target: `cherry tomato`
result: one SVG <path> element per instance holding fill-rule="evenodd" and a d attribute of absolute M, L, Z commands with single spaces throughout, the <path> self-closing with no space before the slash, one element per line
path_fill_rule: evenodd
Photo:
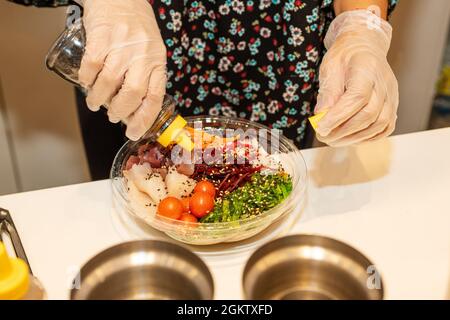
<path fill-rule="evenodd" d="M 194 189 L 194 193 L 200 192 L 204 192 L 210 194 L 214 199 L 216 191 L 215 187 L 211 182 L 204 180 L 199 182 L 198 182 Z"/>
<path fill-rule="evenodd" d="M 181 202 L 183 206 L 183 212 L 185 213 L 189 213 L 190 211 L 190 207 L 189 209 L 190 203 L 190 198 L 183 198 L 181 201 Z"/>
<path fill-rule="evenodd" d="M 198 221 L 196 217 L 194 215 L 190 214 L 182 214 L 181 218 L 179 220 L 183 221 L 184 222 L 197 223 Z"/>
<path fill-rule="evenodd" d="M 174 197 L 167 197 L 160 202 L 158 206 L 158 214 L 165 217 L 176 220 L 180 218 L 183 212 L 183 206 L 180 200 Z"/>
<path fill-rule="evenodd" d="M 191 197 L 190 204 L 190 209 L 192 214 L 198 218 L 201 218 L 207 215 L 214 207 L 214 198 L 209 194 L 205 192 L 197 192 Z"/>

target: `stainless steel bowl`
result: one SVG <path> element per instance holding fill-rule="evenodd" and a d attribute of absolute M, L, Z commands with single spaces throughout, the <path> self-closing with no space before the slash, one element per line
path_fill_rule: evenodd
<path fill-rule="evenodd" d="M 200 258 L 188 250 L 175 244 L 159 241 L 143 240 L 119 244 L 100 253 L 85 264 L 80 271 L 80 284 L 79 289 L 71 289 L 71 300 L 151 300 L 178 299 L 183 300 L 212 299 L 214 290 L 213 279 L 208 268 Z"/>
<path fill-rule="evenodd" d="M 289 300 L 379 300 L 383 298 L 383 289 L 382 282 L 372 263 L 358 251 L 341 242 L 325 237 L 309 235 L 296 235 L 278 239 L 261 247 L 251 256 L 244 269 L 243 281 L 244 293 L 247 299 L 278 300 L 282 299 Z"/>

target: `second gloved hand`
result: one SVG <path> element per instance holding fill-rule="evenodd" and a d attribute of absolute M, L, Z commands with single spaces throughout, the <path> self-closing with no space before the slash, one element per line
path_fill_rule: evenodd
<path fill-rule="evenodd" d="M 319 79 L 320 87 L 317 106 L 315 110 L 316 114 L 326 110 L 326 114 L 318 124 L 317 136 L 319 140 L 332 146 L 342 146 L 364 142 L 388 136 L 394 131 L 399 101 L 398 84 L 386 57 L 390 46 L 392 29 L 389 23 L 379 18 L 368 10 L 357 10 L 343 13 L 336 18 L 331 25 L 325 39 L 325 44 L 328 49 L 321 66 Z"/>
<path fill-rule="evenodd" d="M 152 8 L 147 0 L 83 0 L 84 14 L 83 21 L 86 32 L 86 50 L 82 60 L 79 75 L 80 84 L 88 90 L 87 103 L 91 110 L 96 111 L 103 105 L 108 106 L 108 114 L 110 121 L 116 123 L 123 120 L 127 125 L 126 135 L 133 140 L 139 139 L 152 125 L 161 108 L 165 92 L 166 82 L 166 49 Z"/>

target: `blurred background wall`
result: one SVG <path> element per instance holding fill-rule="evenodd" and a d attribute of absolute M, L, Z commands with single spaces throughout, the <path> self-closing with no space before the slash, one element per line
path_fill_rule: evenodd
<path fill-rule="evenodd" d="M 46 70 L 44 61 L 46 53 L 54 41 L 64 28 L 66 8 L 40 8 L 24 7 L 0 0 L 0 91 L 2 116 L 0 120 L 0 145 L 1 149 L 0 164 L 0 193 L 5 193 L 30 190 L 88 181 L 89 177 L 87 164 L 79 130 L 74 97 L 73 87 Z M 6 147 L 8 141 L 10 148 Z"/>
<path fill-rule="evenodd" d="M 447 36 L 449 28 L 450 10 L 450 1 L 446 0 L 400 0 L 399 4 L 392 17 L 391 22 L 394 28 L 393 40 L 388 58 L 399 81 L 400 101 L 396 134 L 409 133 L 428 129 L 429 119 L 435 93 L 436 83 L 439 77 L 442 62 L 447 42 Z"/>
<path fill-rule="evenodd" d="M 45 69 L 44 58 L 50 46 L 64 28 L 66 8 L 50 9 L 40 9 L 15 5 L 4 0 L 0 1 L 0 194 L 4 194 L 82 182 L 90 179 L 78 124 L 73 89 L 71 85 L 63 81 Z M 392 21 L 395 30 L 389 59 L 400 82 L 401 100 L 398 125 L 396 134 L 427 130 L 436 82 L 438 77 L 448 31 L 450 4 L 449 0 L 402 0 L 394 14 Z"/>

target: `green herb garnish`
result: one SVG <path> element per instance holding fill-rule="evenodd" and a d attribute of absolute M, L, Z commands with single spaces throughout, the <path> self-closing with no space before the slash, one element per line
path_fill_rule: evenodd
<path fill-rule="evenodd" d="M 271 175 L 264 175 L 260 173 L 255 173 L 248 182 L 241 187 L 219 199 L 216 203 L 214 210 L 208 215 L 202 218 L 200 222 L 207 223 L 228 222 L 240 220 L 258 215 L 276 206 L 286 199 L 292 190 L 292 178 L 287 174 L 283 173 L 279 173 Z"/>

